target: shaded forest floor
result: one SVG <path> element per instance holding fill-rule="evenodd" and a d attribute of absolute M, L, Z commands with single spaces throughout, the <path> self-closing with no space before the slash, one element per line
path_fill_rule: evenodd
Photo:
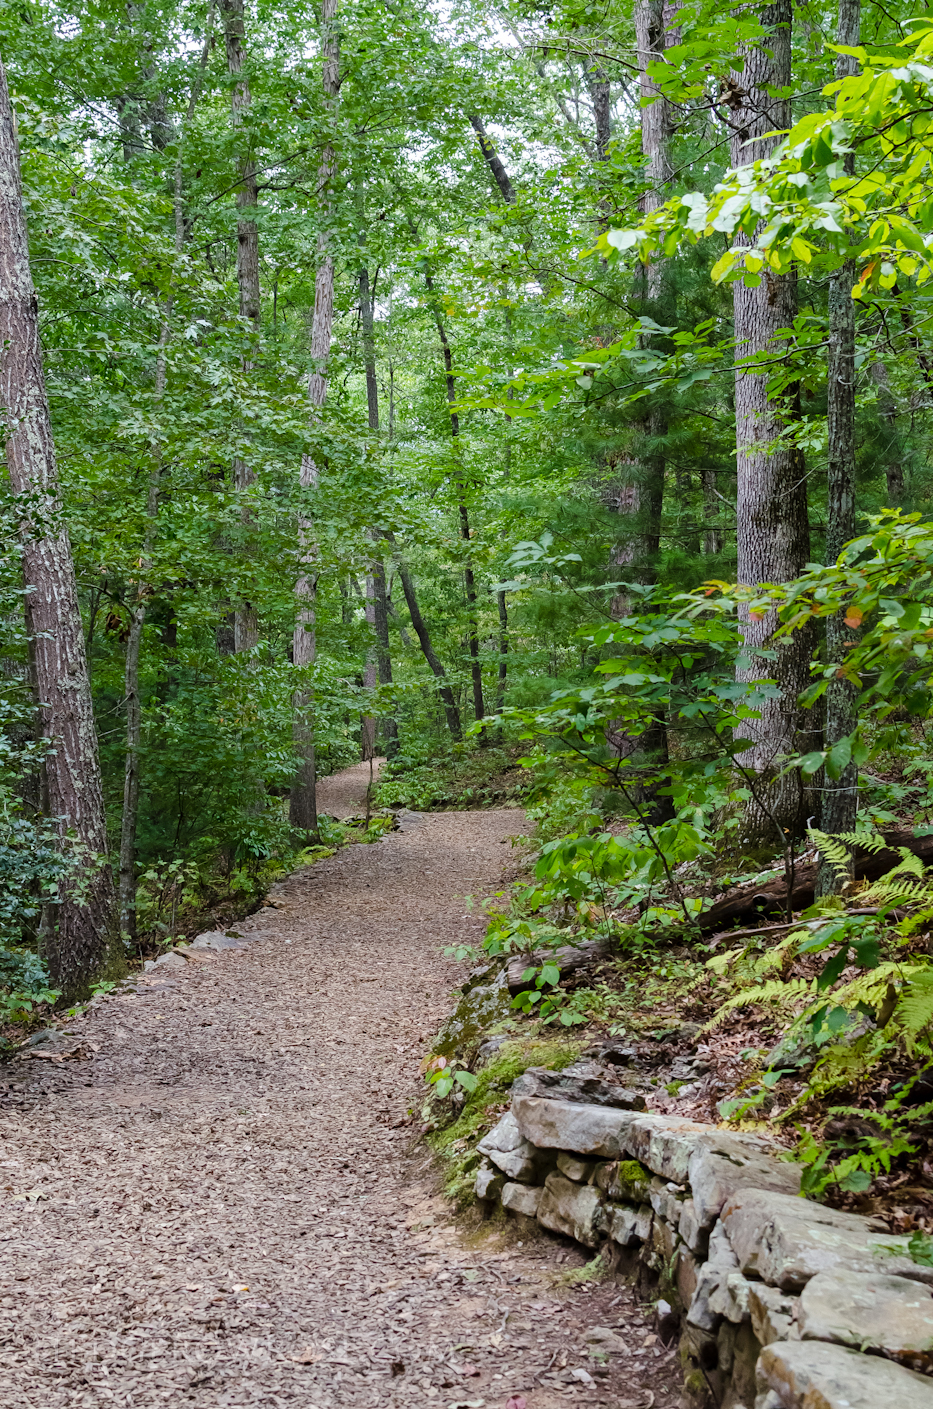
<path fill-rule="evenodd" d="M 479 1223 L 474 1213 L 455 1222 L 412 1118 L 424 1094 L 418 1068 L 450 1006 L 459 971 L 441 952 L 445 944 L 480 940 L 484 916 L 464 902 L 500 885 L 512 864 L 508 841 L 522 814 L 505 809 L 403 817 L 401 829 L 375 845 L 353 845 L 275 887 L 275 903 L 238 925 L 244 947 L 178 958 L 96 1004 L 68 1028 L 71 1036 L 6 1064 L 0 1077 L 0 1405 L 36 1409 L 103 1405 L 298 1406 L 302 1409 L 433 1404 L 545 1409 L 574 1401 L 620 1409 L 673 1405 L 680 1393 L 674 1353 L 658 1346 L 643 1309 L 623 1285 L 573 1280 L 585 1261 L 577 1247 Z M 592 1324 L 616 1328 L 630 1350 L 596 1381 L 589 1373 L 584 1334 Z M 327 781 L 350 796 L 362 770 Z"/>

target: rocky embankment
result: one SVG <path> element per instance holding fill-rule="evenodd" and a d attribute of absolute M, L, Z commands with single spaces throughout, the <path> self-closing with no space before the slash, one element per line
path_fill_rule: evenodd
<path fill-rule="evenodd" d="M 685 1375 L 684 1409 L 920 1409 L 933 1409 L 933 1268 L 912 1260 L 907 1239 L 880 1231 L 871 1219 L 828 1209 L 799 1197 L 800 1171 L 766 1138 L 722 1130 L 682 1118 L 646 1113 L 644 1095 L 600 1060 L 578 1062 L 560 1073 L 532 1068 L 514 1082 L 510 1109 L 477 1146 L 482 1158 L 474 1190 L 488 1212 L 500 1203 L 507 1216 L 574 1239 L 587 1248 L 605 1248 L 613 1267 L 656 1291 L 661 1335 L 679 1338 Z"/>

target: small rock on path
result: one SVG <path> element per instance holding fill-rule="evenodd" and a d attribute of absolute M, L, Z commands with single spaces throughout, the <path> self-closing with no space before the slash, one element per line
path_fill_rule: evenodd
<path fill-rule="evenodd" d="M 440 954 L 443 944 L 480 938 L 483 918 L 463 902 L 500 884 L 521 813 L 505 810 L 414 817 L 380 844 L 346 848 L 277 888 L 285 909 L 265 909 L 240 926 L 245 948 L 205 952 L 139 979 L 137 991 L 110 996 L 69 1028 L 82 1039 L 70 1057 L 19 1058 L 0 1078 L 0 1405 L 18 1409 L 291 1406 L 310 1409 L 371 1409 L 415 1405 L 545 1409 L 572 1402 L 637 1409 L 674 1403 L 677 1395 L 673 1352 L 645 1343 L 651 1329 L 627 1289 L 611 1284 L 575 1291 L 556 1285 L 554 1272 L 583 1264 L 579 1249 L 552 1239 L 515 1244 L 515 1230 L 484 1238 L 456 1226 L 438 1193 L 431 1160 L 405 1120 L 421 1103 L 419 1064 L 430 1037 L 448 1010 L 457 968 Z M 582 1335 L 594 1323 L 615 1328 L 630 1349 L 599 1376 Z"/>

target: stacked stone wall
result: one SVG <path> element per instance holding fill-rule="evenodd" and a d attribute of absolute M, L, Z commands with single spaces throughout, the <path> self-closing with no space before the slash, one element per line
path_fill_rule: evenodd
<path fill-rule="evenodd" d="M 540 1227 L 607 1251 L 613 1267 L 648 1282 L 665 1305 L 665 1330 L 680 1333 L 686 1409 L 933 1409 L 933 1268 L 912 1261 L 905 1238 L 890 1235 L 868 1218 L 834 1211 L 799 1197 L 801 1168 L 784 1160 L 769 1140 L 641 1110 L 523 1093 L 536 1082 L 518 1079 L 509 1110 L 478 1147 L 484 1159 L 476 1178 L 476 1196 L 489 1208 L 500 1202 L 508 1217 L 535 1221 Z M 643 1102 L 621 1091 L 616 1098 L 627 1107 Z"/>

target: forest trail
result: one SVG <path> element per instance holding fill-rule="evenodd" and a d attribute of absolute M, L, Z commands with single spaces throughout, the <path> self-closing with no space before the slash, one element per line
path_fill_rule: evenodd
<path fill-rule="evenodd" d="M 71 1025 L 76 1050 L 69 1059 L 18 1058 L 0 1077 L 0 1405 L 18 1409 L 182 1405 L 371 1409 L 416 1405 L 543 1409 L 573 1402 L 623 1409 L 675 1403 L 675 1352 L 660 1349 L 627 1289 L 613 1284 L 575 1289 L 557 1284 L 556 1273 L 584 1262 L 579 1249 L 548 1238 L 516 1246 L 514 1231 L 481 1237 L 457 1225 L 438 1193 L 433 1164 L 405 1113 L 421 1104 L 419 1062 L 448 1005 L 458 969 L 441 955 L 442 944 L 479 938 L 483 917 L 463 902 L 501 884 L 521 813 L 504 810 L 403 816 L 401 829 L 375 845 L 353 845 L 276 887 L 279 908 L 266 908 L 239 926 L 244 947 L 205 953 L 139 977 L 137 991 L 111 995 Z M 617 1327 L 632 1351 L 597 1382 L 589 1374 L 582 1332 L 592 1323 Z"/>

